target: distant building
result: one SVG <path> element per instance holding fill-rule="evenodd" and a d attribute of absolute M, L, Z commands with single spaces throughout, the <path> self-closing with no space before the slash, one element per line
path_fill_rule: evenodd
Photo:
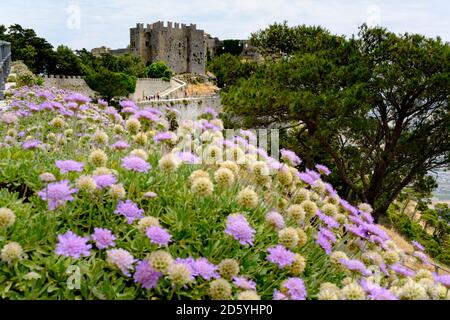
<path fill-rule="evenodd" d="M 111 52 L 111 49 L 107 47 L 103 46 L 101 47 L 92 49 L 90 53 L 96 57 L 101 57 L 103 55 Z"/>
<path fill-rule="evenodd" d="M 188 73 L 205 74 L 207 57 L 207 50 L 205 32 L 197 29 L 195 24 L 188 25 L 169 22 L 166 25 L 161 21 L 145 26 L 142 24 L 137 24 L 135 28 L 131 28 L 130 33 L 130 49 L 131 53 L 138 55 L 147 65 L 157 61 L 164 61 L 174 73 Z"/>
<path fill-rule="evenodd" d="M 130 49 L 128 48 L 118 48 L 120 49 L 116 49 L 110 50 L 110 53 L 113 55 L 121 55 L 126 54 L 130 52 Z"/>

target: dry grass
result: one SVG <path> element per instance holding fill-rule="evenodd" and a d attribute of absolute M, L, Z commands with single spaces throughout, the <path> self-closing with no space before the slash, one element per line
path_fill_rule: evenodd
<path fill-rule="evenodd" d="M 392 241 L 401 249 L 406 252 L 411 254 L 415 251 L 413 245 L 404 238 L 398 233 L 394 229 L 385 227 L 380 225 L 381 228 L 390 236 Z M 412 260 L 405 264 L 406 266 L 414 270 L 425 269 L 432 271 L 436 271 L 435 266 L 428 266 L 418 262 L 417 260 Z M 450 274 L 450 273 L 441 269 L 443 268 L 448 270 L 449 268 L 440 264 L 436 262 L 430 257 L 427 255 L 428 260 L 434 265 L 436 265 L 439 267 L 438 272 L 440 274 Z"/>
<path fill-rule="evenodd" d="M 187 95 L 190 96 L 205 96 L 214 95 L 217 91 L 218 90 L 216 86 L 210 84 L 200 83 L 198 84 L 189 84 L 186 89 Z"/>

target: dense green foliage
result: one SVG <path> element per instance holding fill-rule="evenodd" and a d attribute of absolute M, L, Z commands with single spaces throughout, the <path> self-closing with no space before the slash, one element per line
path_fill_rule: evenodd
<path fill-rule="evenodd" d="M 207 68 L 216 76 L 217 80 L 217 87 L 224 88 L 235 84 L 241 79 L 250 77 L 257 69 L 257 63 L 249 61 L 244 61 L 237 56 L 233 55 L 229 53 L 225 53 L 215 58 L 209 62 Z"/>
<path fill-rule="evenodd" d="M 44 39 L 37 36 L 33 29 L 25 29 L 16 23 L 7 28 L 3 25 L 0 25 L 0 40 L 11 42 L 12 52 L 12 57 L 13 61 L 17 60 L 21 60 L 35 73 L 49 73 L 55 69 L 55 53 L 53 50 L 53 46 Z"/>
<path fill-rule="evenodd" d="M 238 56 L 242 53 L 243 49 L 243 47 L 240 40 L 237 40 L 229 39 L 227 40 L 223 40 L 222 44 L 223 45 L 218 48 L 218 52 L 217 53 L 219 56 L 227 53 L 233 55 Z"/>
<path fill-rule="evenodd" d="M 421 213 L 419 220 L 415 216 L 415 211 L 414 216 L 406 214 L 399 204 L 394 204 L 387 210 L 388 218 L 387 222 L 390 224 L 409 240 L 415 240 L 422 244 L 425 248 L 427 253 L 436 260 L 450 267 L 450 208 L 445 204 L 439 204 L 433 209 L 427 209 Z"/>
<path fill-rule="evenodd" d="M 304 159 L 303 165 L 311 167 L 313 163 L 321 162 L 334 169 L 333 179 L 341 194 L 353 199 L 370 203 L 375 209 L 375 218 L 385 215 L 387 208 L 406 186 L 424 178 L 429 170 L 448 165 L 450 161 L 450 116 L 449 109 L 450 67 L 450 46 L 439 39 L 431 39 L 415 34 L 396 35 L 381 28 L 369 28 L 363 24 L 358 36 L 349 39 L 331 34 L 322 28 L 302 26 L 291 28 L 284 24 L 276 24 L 252 35 L 252 41 L 267 58 L 250 77 L 247 73 L 241 80 L 232 77 L 220 76 L 231 84 L 223 95 L 224 110 L 242 120 L 237 125 L 251 128 L 273 126 L 282 129 L 283 145 L 297 151 Z"/>
<path fill-rule="evenodd" d="M 162 78 L 163 80 L 170 81 L 170 80 L 172 76 L 172 72 L 165 62 L 161 61 L 159 61 L 153 63 L 147 67 L 146 72 L 146 76 L 147 76 L 151 78 Z"/>
<path fill-rule="evenodd" d="M 133 93 L 135 91 L 136 83 L 136 77 L 120 72 L 113 72 L 106 69 L 103 69 L 98 72 L 94 72 L 90 73 L 86 76 L 86 82 L 89 86 L 91 88 L 96 91 L 104 98 L 108 101 L 115 97 L 126 97 L 129 93 Z"/>

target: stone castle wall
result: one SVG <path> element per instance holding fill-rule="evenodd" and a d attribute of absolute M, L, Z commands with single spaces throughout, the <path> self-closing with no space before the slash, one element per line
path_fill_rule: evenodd
<path fill-rule="evenodd" d="M 0 99 L 4 99 L 3 98 L 5 87 L 6 82 L 11 69 L 11 47 L 10 43 L 2 41 L 0 41 Z"/>
<path fill-rule="evenodd" d="M 66 76 L 51 75 L 47 76 L 44 76 L 44 81 L 46 86 L 56 87 L 61 89 L 75 91 L 83 94 L 87 96 L 94 97 L 96 96 L 96 92 L 91 89 L 90 88 L 85 81 L 83 77 L 79 76 Z"/>
<path fill-rule="evenodd" d="M 147 97 L 154 95 L 161 94 L 165 91 L 171 88 L 171 81 L 164 81 L 161 79 L 145 78 L 137 79 L 135 92 L 129 96 L 134 101 L 138 101 L 143 100 Z"/>
<path fill-rule="evenodd" d="M 153 107 L 158 109 L 164 113 L 167 111 L 167 107 L 171 107 L 178 111 L 179 115 L 177 116 L 178 120 L 194 120 L 198 117 L 204 112 L 206 108 L 211 108 L 219 112 L 223 111 L 222 110 L 221 98 L 219 94 L 214 96 L 202 97 L 194 98 L 173 100 L 169 102 L 159 101 L 149 101 L 138 103 L 139 107 Z"/>
<path fill-rule="evenodd" d="M 206 64 L 206 45 L 205 34 L 203 30 L 198 30 L 194 24 L 188 25 L 168 22 L 166 26 L 162 21 L 151 24 L 147 24 L 145 28 L 143 24 L 137 24 L 135 28 L 130 29 L 131 52 L 141 57 L 144 62 L 149 64 L 158 61 L 164 61 L 171 69 L 175 73 L 192 73 L 205 74 Z"/>

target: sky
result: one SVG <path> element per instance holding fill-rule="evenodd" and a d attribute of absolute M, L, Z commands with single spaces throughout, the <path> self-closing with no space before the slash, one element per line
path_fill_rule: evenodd
<path fill-rule="evenodd" d="M 158 21 L 171 21 L 189 24 L 193 23 L 213 36 L 223 39 L 247 39 L 251 33 L 264 28 L 275 22 L 287 21 L 289 25 L 321 25 L 336 34 L 350 36 L 357 33 L 359 24 L 366 23 L 372 26 L 379 25 L 397 33 L 420 33 L 430 37 L 440 36 L 444 41 L 450 41 L 450 0 L 380 0 L 376 1 L 366 0 L 238 0 L 130 0 L 126 1 L 112 0 L 0 0 L 0 23 L 8 26 L 15 23 L 35 30 L 39 36 L 46 38 L 53 46 L 63 44 L 75 49 L 85 48 L 90 49 L 104 45 L 113 49 L 126 47 L 129 43 L 129 29 L 139 23 L 152 23 Z"/>

